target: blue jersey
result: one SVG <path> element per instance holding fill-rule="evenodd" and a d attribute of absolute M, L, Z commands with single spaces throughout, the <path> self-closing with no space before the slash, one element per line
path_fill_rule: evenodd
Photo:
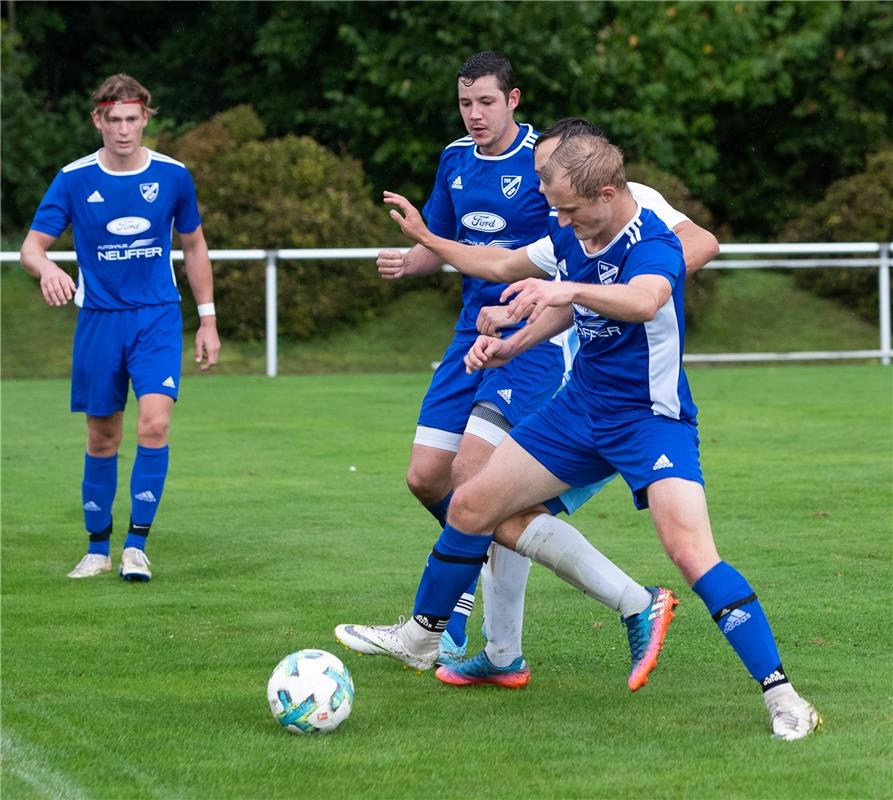
<path fill-rule="evenodd" d="M 626 284 L 636 276 L 650 274 L 665 277 L 673 288 L 671 296 L 652 321 L 641 323 L 612 320 L 578 304 L 573 305 L 574 327 L 580 342 L 570 383 L 585 397 L 591 413 L 599 419 L 617 420 L 655 414 L 694 423 L 697 413 L 682 366 L 684 338 L 684 295 L 685 267 L 680 241 L 653 212 L 638 205 L 636 213 L 610 244 L 597 253 L 588 253 L 569 227 L 560 228 L 554 215 L 550 216 L 549 235 L 554 256 L 540 243 L 528 248 L 528 254 L 535 263 L 548 271 L 556 262 L 565 280 L 599 285 Z"/>
<path fill-rule="evenodd" d="M 201 223 L 192 176 L 183 164 L 149 149 L 147 164 L 137 171 L 111 172 L 100 163 L 98 152 L 67 165 L 58 174 L 47 191 L 35 215 L 31 228 L 57 238 L 71 223 L 78 258 L 79 276 L 75 304 L 86 309 L 124 310 L 180 301 L 171 256 L 172 228 L 181 233 L 192 233 Z"/>
<path fill-rule="evenodd" d="M 539 178 L 534 169 L 533 147 L 538 135 L 530 125 L 522 124 L 516 138 L 506 152 L 496 157 L 481 154 L 469 135 L 447 146 L 442 153 L 432 192 L 423 210 L 429 228 L 437 235 L 470 245 L 489 245 L 515 249 L 536 241 L 547 234 L 548 203 L 539 191 Z M 499 298 L 506 285 L 493 283 L 474 277 L 463 276 L 463 307 L 456 325 L 456 331 L 476 335 L 476 320 L 481 306 L 499 305 Z"/>

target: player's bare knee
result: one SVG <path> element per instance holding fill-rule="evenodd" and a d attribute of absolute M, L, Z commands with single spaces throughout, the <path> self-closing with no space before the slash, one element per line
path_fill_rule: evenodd
<path fill-rule="evenodd" d="M 706 552 L 694 542 L 688 541 L 669 542 L 665 546 L 667 553 L 689 584 L 693 583 L 702 575 L 719 559 L 711 553 Z"/>
<path fill-rule="evenodd" d="M 90 455 L 97 457 L 110 457 L 117 452 L 121 442 L 122 434 L 120 422 L 120 415 L 115 415 L 108 417 L 89 417 L 87 427 L 87 450 Z"/>
<path fill-rule="evenodd" d="M 145 447 L 158 448 L 165 446 L 167 442 L 170 421 L 168 415 L 154 415 L 149 417 L 139 419 L 137 429 L 137 433 L 139 444 Z"/>
<path fill-rule="evenodd" d="M 88 435 L 87 449 L 90 455 L 102 458 L 113 456 L 117 452 L 120 445 L 120 437 L 113 434 L 109 434 L 90 431 Z"/>
<path fill-rule="evenodd" d="M 478 533 L 491 530 L 500 520 L 493 519 L 492 515 L 489 511 L 487 503 L 483 502 L 474 491 L 470 491 L 466 488 L 461 487 L 455 491 L 450 504 L 448 516 L 448 523 L 459 530 L 468 533 Z"/>
<path fill-rule="evenodd" d="M 437 481 L 432 475 L 411 465 L 406 474 L 406 483 L 412 494 L 424 505 L 430 505 L 439 502 L 449 491 L 449 487 L 442 490 L 440 485 L 441 481 Z"/>

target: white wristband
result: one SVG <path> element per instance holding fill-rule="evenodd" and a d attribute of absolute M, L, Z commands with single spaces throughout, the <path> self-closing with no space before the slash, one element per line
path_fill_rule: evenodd
<path fill-rule="evenodd" d="M 212 301 L 208 303 L 197 304 L 197 311 L 199 317 L 211 316 L 216 316 L 215 305 Z"/>

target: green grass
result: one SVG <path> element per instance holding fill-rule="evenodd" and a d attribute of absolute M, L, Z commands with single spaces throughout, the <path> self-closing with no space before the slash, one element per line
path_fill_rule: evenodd
<path fill-rule="evenodd" d="M 796 288 L 790 275 L 764 271 L 720 272 L 713 304 L 689 333 L 686 351 L 693 353 L 874 349 L 878 348 L 878 328 L 854 316 L 849 310 Z M 347 372 L 419 371 L 440 358 L 450 339 L 456 316 L 443 295 L 433 290 L 418 290 L 402 296 L 380 317 L 355 328 L 341 330 L 328 337 L 300 343 L 279 342 L 279 374 Z M 50 308 L 45 305 L 36 283 L 19 268 L 0 269 L 2 367 L 3 377 L 66 377 L 70 370 L 70 349 L 76 314 L 74 307 Z M 218 372 L 265 375 L 265 345 L 261 343 L 224 342 Z M 192 330 L 185 336 L 184 373 L 193 370 Z"/>
<path fill-rule="evenodd" d="M 728 367 L 692 371 L 712 516 L 720 551 L 749 577 L 772 620 L 787 669 L 798 687 L 825 715 L 824 731 L 792 744 L 771 741 L 759 692 L 657 545 L 647 515 L 634 513 L 627 489 L 616 481 L 574 520 L 608 554 L 641 581 L 667 583 L 684 599 L 658 669 L 645 689 L 632 696 L 625 688 L 628 652 L 617 617 L 537 567 L 531 572 L 524 645 L 535 679 L 524 691 L 449 688 L 383 659 L 357 657 L 337 647 L 331 629 L 339 622 L 386 622 L 407 611 L 435 531 L 432 521 L 407 493 L 402 478 L 420 397 L 431 373 L 260 378 L 222 375 L 186 378 L 173 423 L 171 473 L 149 546 L 155 577 L 148 585 L 129 585 L 110 575 L 75 583 L 64 576 L 82 552 L 80 494 L 83 419 L 68 414 L 66 381 L 6 380 L 2 385 L 2 716 L 3 798 L 456 798 L 887 798 L 891 792 L 891 500 L 891 373 L 883 367 L 840 366 Z M 266 706 L 265 682 L 280 657 L 303 646 L 332 649 L 351 667 L 356 685 L 355 711 L 338 732 L 323 738 L 293 737 L 278 729 Z M 115 558 L 127 515 L 126 491 L 133 449 L 131 412 L 120 467 Z M 480 644 L 478 610 L 471 624 L 474 646 Z"/>
<path fill-rule="evenodd" d="M 830 300 L 823 299 L 796 287 L 790 274 L 767 270 L 720 270 L 710 305 L 687 336 L 686 353 L 750 352 L 774 352 L 877 349 L 879 345 L 878 327 L 867 322 L 848 309 Z"/>

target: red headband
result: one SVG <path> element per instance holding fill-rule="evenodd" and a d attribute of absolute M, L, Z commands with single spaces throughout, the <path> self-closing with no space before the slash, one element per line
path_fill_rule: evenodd
<path fill-rule="evenodd" d="M 120 99 L 103 101 L 96 104 L 97 107 L 105 107 L 123 104 L 137 104 L 144 105 L 144 101 L 139 98 L 127 98 L 125 99 Z"/>

